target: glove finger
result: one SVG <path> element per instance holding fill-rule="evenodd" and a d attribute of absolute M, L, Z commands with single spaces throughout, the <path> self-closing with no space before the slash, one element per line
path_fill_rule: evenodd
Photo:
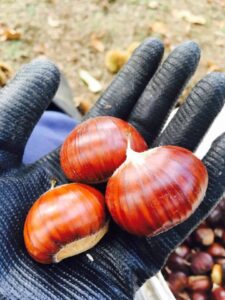
<path fill-rule="evenodd" d="M 134 108 L 129 118 L 129 122 L 135 126 L 143 136 L 147 142 L 151 143 L 157 136 L 166 120 L 166 119 L 188 80 L 192 76 L 196 69 L 200 58 L 200 50 L 197 44 L 191 41 L 182 44 L 173 51 L 159 68 L 147 86 Z"/>
<path fill-rule="evenodd" d="M 20 70 L 12 81 L 4 88 L 0 91 L 0 109 L 1 113 L 0 118 L 0 126 L 1 130 L 0 137 L 0 165 L 2 170 L 13 167 L 21 163 L 25 145 L 35 125 L 41 116 L 43 112 L 47 107 L 52 99 L 57 89 L 59 82 L 59 71 L 53 63 L 45 59 L 37 59 L 26 65 Z"/>
<path fill-rule="evenodd" d="M 178 111 L 163 132 L 157 139 L 154 144 L 155 146 L 164 145 L 177 145 L 194 151 L 207 131 L 214 119 L 223 107 L 225 100 L 225 75 L 222 73 L 212 73 L 205 76 L 193 89 L 185 102 Z"/>
<path fill-rule="evenodd" d="M 128 62 L 119 73 L 113 81 L 108 88 L 100 98 L 84 119 L 86 119 L 102 115 L 108 115 L 122 118 L 126 119 L 130 113 L 134 105 L 152 76 L 155 72 L 159 64 L 163 54 L 163 46 L 160 40 L 156 39 L 147 39 L 138 47 Z"/>
<path fill-rule="evenodd" d="M 186 221 L 172 229 L 150 240 L 151 244 L 154 244 L 155 241 L 157 244 L 161 243 L 161 247 L 163 247 L 165 256 L 169 255 L 193 230 L 208 216 L 210 212 L 220 200 L 224 194 L 225 190 L 225 133 L 224 133 L 216 139 L 212 145 L 210 149 L 204 158 L 203 161 L 207 168 L 209 177 L 209 182 L 207 191 L 204 199 L 201 204 L 193 215 Z"/>

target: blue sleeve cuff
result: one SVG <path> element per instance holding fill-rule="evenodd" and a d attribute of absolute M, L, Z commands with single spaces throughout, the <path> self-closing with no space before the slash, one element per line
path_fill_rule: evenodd
<path fill-rule="evenodd" d="M 62 144 L 66 137 L 72 130 L 76 126 L 78 122 L 70 117 L 60 112 L 50 111 L 45 111 L 41 118 L 35 127 L 26 145 L 23 160 L 24 164 L 32 163 L 39 159 L 50 152 L 58 147 Z"/>

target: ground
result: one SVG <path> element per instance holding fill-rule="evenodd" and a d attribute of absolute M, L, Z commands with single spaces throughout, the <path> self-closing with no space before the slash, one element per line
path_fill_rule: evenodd
<path fill-rule="evenodd" d="M 79 76 L 79 70 L 84 69 L 101 83 L 104 90 L 112 79 L 114 75 L 107 70 L 105 63 L 105 56 L 108 51 L 117 49 L 124 50 L 134 43 L 143 41 L 146 37 L 153 36 L 161 37 L 166 46 L 166 54 L 179 43 L 191 39 L 197 42 L 203 51 L 199 69 L 189 85 L 188 89 L 207 72 L 215 70 L 225 71 L 225 22 L 224 18 L 225 8 L 225 1 L 219 0 L 210 1 L 180 0 L 155 1 L 139 0 L 63 0 L 48 0 L 43 1 L 31 0 L 0 0 L 0 63 L 12 68 L 13 74 L 23 64 L 36 57 L 43 55 L 52 59 L 67 76 L 74 93 L 74 102 L 77 106 L 81 101 L 92 105 L 99 95 L 90 91 Z"/>

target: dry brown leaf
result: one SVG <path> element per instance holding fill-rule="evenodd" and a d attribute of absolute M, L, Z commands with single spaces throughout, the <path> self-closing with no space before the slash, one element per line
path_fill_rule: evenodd
<path fill-rule="evenodd" d="M 209 1 L 211 0 L 206 1 L 210 4 L 213 2 L 217 2 L 215 3 L 217 4 L 224 8 L 225 6 L 225 1 L 223 0 L 213 0 Z"/>
<path fill-rule="evenodd" d="M 176 106 L 181 106 L 186 100 L 188 96 L 193 88 L 194 87 L 195 83 L 193 83 L 187 86 L 186 87 L 179 98 L 178 103 L 177 101 Z"/>
<path fill-rule="evenodd" d="M 54 16 L 49 15 L 48 18 L 48 25 L 55 28 L 60 26 L 60 22 L 61 24 L 60 20 L 58 20 L 54 18 L 52 17 Z"/>
<path fill-rule="evenodd" d="M 163 41 L 164 43 L 165 48 L 169 49 L 170 50 L 172 43 L 172 42 L 171 38 L 167 37 L 165 37 Z"/>
<path fill-rule="evenodd" d="M 148 5 L 149 8 L 152 9 L 157 9 L 159 6 L 159 2 L 157 1 L 150 1 Z"/>
<path fill-rule="evenodd" d="M 168 31 L 166 24 L 162 22 L 157 22 L 159 21 L 155 22 L 151 24 L 150 23 L 149 29 L 151 33 L 156 33 L 160 34 L 164 36 L 166 36 Z"/>
<path fill-rule="evenodd" d="M 225 40 L 224 39 L 220 39 L 216 41 L 215 44 L 216 46 L 223 47 L 225 46 Z"/>
<path fill-rule="evenodd" d="M 219 72 L 223 71 L 223 68 L 217 65 L 214 61 L 210 60 L 209 59 L 206 63 L 207 73 L 218 71 Z"/>
<path fill-rule="evenodd" d="M 127 48 L 127 52 L 131 55 L 134 51 L 140 44 L 139 42 L 132 42 Z"/>
<path fill-rule="evenodd" d="M 81 97 L 82 98 L 78 97 L 75 100 L 78 105 L 77 107 L 79 111 L 80 111 L 82 115 L 84 115 L 90 110 L 92 106 L 91 102 Z"/>
<path fill-rule="evenodd" d="M 111 73 L 115 73 L 119 71 L 123 65 L 127 62 L 130 56 L 131 55 L 127 52 L 129 51 L 115 50 L 111 50 L 107 52 L 105 58 L 105 63 L 106 67 Z"/>
<path fill-rule="evenodd" d="M 91 36 L 91 46 L 96 50 L 99 52 L 103 52 L 105 48 L 105 47 L 103 43 L 100 39 L 100 36 L 99 36 L 94 33 Z"/>
<path fill-rule="evenodd" d="M 7 28 L 3 28 L 0 30 L 0 34 L 1 38 L 0 36 L 1 41 L 14 40 L 20 40 L 21 38 L 21 34 L 20 32 L 13 29 Z"/>
<path fill-rule="evenodd" d="M 0 62 L 0 86 L 4 86 L 11 77 L 13 72 L 10 66 L 7 64 L 3 62 Z"/>
<path fill-rule="evenodd" d="M 39 54 L 45 54 L 46 50 L 46 46 L 43 42 L 42 44 L 38 44 L 33 47 L 33 51 Z"/>
<path fill-rule="evenodd" d="M 7 81 L 7 78 L 5 73 L 0 69 L 0 85 L 1 87 L 5 85 Z"/>
<path fill-rule="evenodd" d="M 87 84 L 88 88 L 91 92 L 96 93 L 100 92 L 102 90 L 102 86 L 100 82 L 93 77 L 88 71 L 84 70 L 80 69 L 82 70 L 79 70 L 79 75 L 83 82 Z"/>
<path fill-rule="evenodd" d="M 192 24 L 200 25 L 204 25 L 206 24 L 206 20 L 203 16 L 199 15 L 195 15 L 190 12 L 191 11 L 185 10 L 180 10 L 182 11 L 175 10 L 173 13 L 174 17 L 178 19 L 182 19 Z"/>

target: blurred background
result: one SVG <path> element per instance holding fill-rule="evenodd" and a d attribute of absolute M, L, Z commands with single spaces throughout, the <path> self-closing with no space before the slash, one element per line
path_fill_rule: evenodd
<path fill-rule="evenodd" d="M 23 64 L 38 56 L 47 56 L 57 63 L 66 75 L 74 93 L 74 104 L 83 111 L 87 111 L 96 100 L 98 96 L 108 85 L 114 75 L 128 58 L 137 45 L 147 37 L 152 36 L 160 37 L 164 41 L 167 53 L 173 49 L 179 43 L 191 39 L 199 43 L 202 50 L 202 57 L 197 73 L 186 89 L 185 94 L 201 76 L 211 71 L 223 71 L 225 67 L 224 55 L 225 43 L 225 0 L 203 0 L 199 1 L 191 0 L 126 0 L 62 0 L 24 0 L 20 1 L 10 0 L 0 0 L 0 85 L 4 85 L 8 78 Z"/>
<path fill-rule="evenodd" d="M 67 77 L 73 92 L 73 103 L 83 113 L 87 112 L 130 56 L 133 50 L 147 37 L 159 37 L 164 41 L 166 55 L 176 46 L 182 42 L 190 39 L 196 41 L 202 49 L 202 55 L 199 68 L 181 97 L 180 102 L 184 101 L 186 95 L 196 82 L 207 73 L 213 71 L 225 71 L 225 1 L 221 0 L 166 0 L 75 0 L 23 0 L 19 1 L 11 0 L 0 0 L 0 86 L 4 86 L 21 65 L 36 57 L 44 56 L 50 58 L 57 64 Z M 225 299 L 225 262 L 225 198 L 209 217 L 171 256 L 163 273 L 177 299 L 184 300 L 190 300 Z"/>

